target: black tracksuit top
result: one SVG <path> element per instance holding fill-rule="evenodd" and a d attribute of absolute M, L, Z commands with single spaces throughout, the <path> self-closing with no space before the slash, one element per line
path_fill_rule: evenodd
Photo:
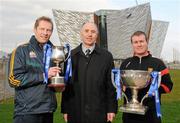
<path fill-rule="evenodd" d="M 30 40 L 27 44 L 24 44 L 19 46 L 12 52 L 9 63 L 9 82 L 10 86 L 15 88 L 15 95 L 14 99 L 15 107 L 14 115 L 36 114 L 45 113 L 50 113 L 55 111 L 57 106 L 56 98 L 54 89 L 50 88 L 45 84 L 43 82 L 44 80 L 43 75 L 44 71 L 43 58 L 43 48 L 40 47 L 38 42 L 35 37 L 36 36 L 32 36 Z M 46 42 L 52 45 L 51 41 Z"/>

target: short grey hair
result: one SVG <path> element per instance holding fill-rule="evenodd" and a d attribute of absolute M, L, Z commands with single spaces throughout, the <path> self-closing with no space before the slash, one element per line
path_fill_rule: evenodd
<path fill-rule="evenodd" d="M 80 30 L 82 30 L 82 28 L 83 28 L 85 24 L 90 23 L 94 25 L 97 31 L 97 35 L 99 32 L 97 24 L 91 21 L 86 21 L 88 22 L 84 22 L 82 25 Z"/>

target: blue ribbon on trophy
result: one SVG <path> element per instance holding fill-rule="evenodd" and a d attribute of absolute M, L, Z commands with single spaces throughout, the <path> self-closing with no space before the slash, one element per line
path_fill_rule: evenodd
<path fill-rule="evenodd" d="M 67 61 L 65 73 L 65 77 L 64 78 L 66 84 L 71 76 L 72 78 L 72 68 L 71 55 L 71 49 L 69 44 L 65 44 L 65 46 L 64 46 L 67 50 L 68 51 L 68 55 L 66 59 L 67 59 Z"/>
<path fill-rule="evenodd" d="M 43 47 L 44 53 L 43 59 L 44 69 L 44 73 L 45 71 L 44 76 L 44 83 L 47 84 L 48 82 L 48 71 L 50 63 L 51 56 L 52 52 L 52 48 L 51 45 L 46 43 Z"/>
<path fill-rule="evenodd" d="M 151 72 L 151 77 L 153 78 L 151 83 L 150 88 L 148 92 L 148 96 L 151 97 L 151 96 L 155 96 L 156 109 L 157 117 L 162 117 L 160 107 L 160 102 L 159 97 L 158 86 L 159 72 L 155 71 Z"/>
<path fill-rule="evenodd" d="M 120 99 L 121 99 L 122 95 L 121 85 L 120 80 L 120 69 L 114 68 L 116 69 L 112 69 L 111 73 L 112 81 L 113 84 L 115 88 L 116 87 L 117 96 L 117 100 Z"/>

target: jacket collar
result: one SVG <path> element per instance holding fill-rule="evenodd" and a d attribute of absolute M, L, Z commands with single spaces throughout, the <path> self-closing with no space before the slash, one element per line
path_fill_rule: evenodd
<path fill-rule="evenodd" d="M 134 56 L 133 57 L 133 58 L 140 59 L 145 59 L 153 56 L 149 53 L 151 52 L 148 52 L 148 55 L 142 57 Z"/>
<path fill-rule="evenodd" d="M 78 53 L 83 53 L 82 48 L 82 43 L 76 48 L 75 48 L 73 53 L 71 54 L 74 55 Z M 101 53 L 100 49 L 101 50 L 99 46 L 96 44 L 95 43 L 95 47 L 92 53 L 95 53 L 100 54 Z"/>
<path fill-rule="evenodd" d="M 37 40 L 34 35 L 32 36 L 31 36 L 30 40 L 30 44 L 31 44 L 35 47 L 39 49 L 43 50 L 43 46 L 41 46 L 41 45 Z M 52 46 L 53 46 L 53 45 L 48 39 L 48 42 L 46 42 Z"/>

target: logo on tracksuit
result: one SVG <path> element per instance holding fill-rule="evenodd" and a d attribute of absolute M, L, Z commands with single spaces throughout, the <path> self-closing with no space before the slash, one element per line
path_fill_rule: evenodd
<path fill-rule="evenodd" d="M 29 54 L 30 58 L 36 58 L 37 56 L 35 52 L 34 51 L 30 51 Z"/>

